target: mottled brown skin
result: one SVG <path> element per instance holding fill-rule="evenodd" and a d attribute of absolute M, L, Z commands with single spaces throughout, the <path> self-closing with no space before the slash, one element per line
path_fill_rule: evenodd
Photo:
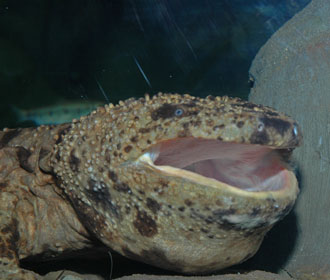
<path fill-rule="evenodd" d="M 265 234 L 275 222 L 285 216 L 292 207 L 298 191 L 296 187 L 276 193 L 272 192 L 257 194 L 210 187 L 205 182 L 191 181 L 184 177 L 168 175 L 138 159 L 147 149 L 158 142 L 179 137 L 197 137 L 232 142 L 265 145 L 282 149 L 288 153 L 301 143 L 301 136 L 296 123 L 288 117 L 269 108 L 239 100 L 222 97 L 195 98 L 188 95 L 160 94 L 154 97 L 136 100 L 130 99 L 115 106 L 111 105 L 100 108 L 88 116 L 64 125 L 22 129 L 4 129 L 0 135 L 0 279 L 40 279 L 38 274 L 19 268 L 19 260 L 33 256 L 41 260 L 93 246 L 92 239 L 96 237 L 106 246 L 128 257 L 161 267 L 187 273 L 210 272 L 248 259 L 256 252 Z M 244 217 L 244 225 L 232 221 L 232 217 Z"/>

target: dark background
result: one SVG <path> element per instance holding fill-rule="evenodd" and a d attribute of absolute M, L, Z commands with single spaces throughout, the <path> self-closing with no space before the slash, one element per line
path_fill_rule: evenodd
<path fill-rule="evenodd" d="M 27 2 L 16 0 L 2 0 L 0 7 L 0 127 L 27 126 L 18 122 L 13 109 L 32 109 L 47 105 L 60 106 L 62 102 L 72 101 L 76 102 L 91 101 L 113 102 L 130 97 L 143 96 L 145 92 L 152 94 L 162 91 L 167 92 L 189 93 L 200 96 L 205 96 L 209 94 L 237 96 L 247 98 L 249 87 L 248 69 L 257 51 L 278 28 L 309 2 L 308 0 L 142 0 L 117 1 L 113 0 L 88 1 L 84 0 L 32 0 Z M 106 98 L 101 91 L 98 82 L 106 94 Z"/>

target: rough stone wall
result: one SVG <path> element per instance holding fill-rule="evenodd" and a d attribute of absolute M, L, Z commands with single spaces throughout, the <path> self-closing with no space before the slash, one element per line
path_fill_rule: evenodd
<path fill-rule="evenodd" d="M 297 165 L 301 192 L 294 210 L 289 218 L 290 223 L 285 221 L 276 228 L 278 233 L 271 241 L 274 249 L 279 248 L 287 248 L 277 250 L 277 254 L 286 260 L 279 265 L 293 276 L 314 275 L 326 275 L 330 276 L 330 0 L 314 0 L 305 9 L 295 16 L 278 31 L 271 38 L 261 49 L 254 60 L 250 70 L 251 78 L 255 81 L 249 97 L 251 101 L 271 106 L 292 116 L 301 126 L 304 138 L 304 144 L 294 152 L 294 158 Z M 274 253 L 270 250 L 263 250 L 263 260 L 271 259 Z M 284 246 L 282 242 L 291 242 Z"/>

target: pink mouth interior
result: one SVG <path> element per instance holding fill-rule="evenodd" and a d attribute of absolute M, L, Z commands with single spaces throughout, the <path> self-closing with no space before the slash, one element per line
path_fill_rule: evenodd
<path fill-rule="evenodd" d="M 223 142 L 216 140 L 212 140 L 197 138 L 177 138 L 177 139 L 160 142 L 149 151 L 153 160 L 155 165 L 170 166 L 191 171 L 199 174 L 248 191 L 261 191 L 278 190 L 284 187 L 287 180 L 287 168 L 276 149 L 272 149 L 268 147 L 257 145 L 230 143 Z"/>

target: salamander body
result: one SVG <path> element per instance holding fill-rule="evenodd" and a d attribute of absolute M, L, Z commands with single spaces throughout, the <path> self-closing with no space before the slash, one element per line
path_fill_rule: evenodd
<path fill-rule="evenodd" d="M 302 137 L 297 123 L 289 117 L 270 108 L 229 97 L 208 97 L 204 99 L 186 95 L 160 93 L 152 98 L 129 99 L 118 104 L 101 107 L 89 115 L 62 125 L 20 129 L 4 129 L 0 135 L 0 279 L 37 279 L 41 276 L 19 267 L 20 260 L 32 257 L 43 260 L 85 248 L 92 248 L 96 239 L 106 247 L 130 258 L 167 269 L 185 273 L 205 273 L 215 271 L 242 262 L 255 254 L 268 230 L 291 210 L 298 193 L 297 181 L 287 162 L 292 150 L 301 144 Z"/>

